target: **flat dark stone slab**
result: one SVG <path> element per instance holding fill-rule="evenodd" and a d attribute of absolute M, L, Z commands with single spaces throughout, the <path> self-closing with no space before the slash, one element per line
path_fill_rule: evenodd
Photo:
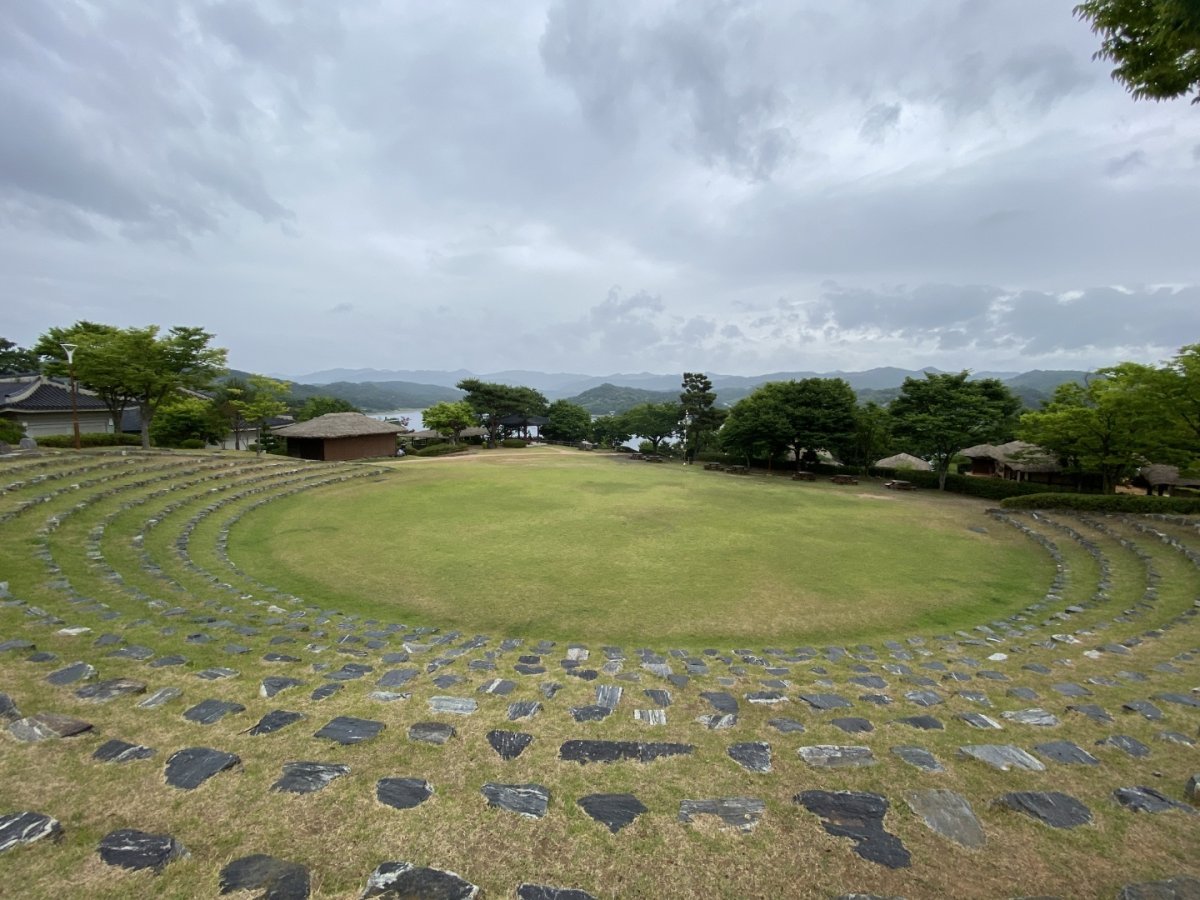
<path fill-rule="evenodd" d="M 744 768 L 750 771 L 760 773 L 769 773 L 771 769 L 771 746 L 765 742 L 745 742 L 731 745 L 727 750 L 727 755 Z"/>
<path fill-rule="evenodd" d="M 420 674 L 419 670 L 414 668 L 406 668 L 404 669 L 395 669 L 387 671 L 380 677 L 376 683 L 377 686 L 387 688 L 402 687 Z"/>
<path fill-rule="evenodd" d="M 346 716 L 339 716 L 329 722 L 313 735 L 317 738 L 330 740 L 343 745 L 353 745 L 377 737 L 385 728 L 384 723 L 376 721 Z"/>
<path fill-rule="evenodd" d="M 1033 750 L 1041 756 L 1061 764 L 1094 766 L 1100 763 L 1098 759 L 1072 742 L 1064 740 L 1059 740 L 1035 745 Z"/>
<path fill-rule="evenodd" d="M 1067 710 L 1081 714 L 1095 721 L 1103 723 L 1112 722 L 1113 717 L 1097 704 L 1073 704 L 1067 706 Z"/>
<path fill-rule="evenodd" d="M 267 713 L 253 726 L 245 732 L 253 736 L 259 736 L 272 733 L 297 722 L 305 718 L 304 714 L 299 712 L 276 709 Z"/>
<path fill-rule="evenodd" d="M 630 824 L 648 810 L 633 794 L 594 794 L 580 798 L 577 803 L 589 817 L 605 825 L 614 834 Z"/>
<path fill-rule="evenodd" d="M 4 693 L 0 693 L 0 722 L 9 723 L 19 720 L 22 716 L 15 703 L 10 696 Z"/>
<path fill-rule="evenodd" d="M 912 746 L 898 746 L 890 749 L 892 753 L 906 763 L 924 771 L 935 773 L 940 773 L 946 770 L 931 752 L 924 748 Z"/>
<path fill-rule="evenodd" d="M 29 844 L 47 838 L 58 840 L 64 832 L 59 821 L 47 815 L 31 811 L 21 811 L 0 816 L 0 852 L 8 850 L 15 846 Z"/>
<path fill-rule="evenodd" d="M 1133 883 L 1122 887 L 1116 896 L 1116 900 L 1197 900 L 1200 896 L 1200 878 L 1185 875 L 1154 882 Z"/>
<path fill-rule="evenodd" d="M 700 815 L 714 815 L 726 825 L 742 831 L 750 831 L 760 822 L 765 810 L 765 802 L 754 798 L 738 797 L 728 798 L 692 799 L 681 800 L 678 818 L 680 822 L 691 823 Z"/>
<path fill-rule="evenodd" d="M 739 710 L 739 705 L 737 699 L 727 692 L 714 691 L 701 692 L 700 696 L 710 704 L 717 712 L 727 714 L 736 714 Z"/>
<path fill-rule="evenodd" d="M 160 657 L 149 664 L 153 668 L 173 667 L 186 665 L 188 661 L 187 658 L 180 655 L 168 655 L 170 656 Z"/>
<path fill-rule="evenodd" d="M 390 807 L 403 810 L 417 807 L 433 795 L 434 789 L 427 781 L 417 778 L 402 777 L 398 778 L 383 778 L 376 783 L 376 796 L 379 802 Z"/>
<path fill-rule="evenodd" d="M 912 716 L 905 717 L 895 720 L 897 723 L 906 725 L 919 730 L 944 730 L 944 726 L 942 722 L 935 717 L 927 715 Z"/>
<path fill-rule="evenodd" d="M 162 834 L 152 834 L 132 829 L 121 829 L 109 833 L 99 841 L 98 852 L 102 861 L 107 864 L 133 870 L 151 869 L 158 873 L 171 861 L 189 856 L 187 849 L 170 835 Z"/>
<path fill-rule="evenodd" d="M 1080 801 L 1069 795 L 1059 792 L 1022 791 L 1005 794 L 995 800 L 994 804 L 1022 813 L 1054 828 L 1069 829 L 1089 823 L 1093 819 L 1090 810 Z"/>
<path fill-rule="evenodd" d="M 269 676 L 262 679 L 259 692 L 261 697 L 268 699 L 273 697 L 285 690 L 296 687 L 303 686 L 304 682 L 295 678 L 283 676 Z"/>
<path fill-rule="evenodd" d="M 1113 792 L 1114 799 L 1121 805 L 1135 812 L 1158 813 L 1178 810 L 1190 815 L 1200 815 L 1195 808 L 1187 804 L 1170 799 L 1161 793 L 1151 788 L 1142 786 L 1119 788 Z"/>
<path fill-rule="evenodd" d="M 904 693 L 904 698 L 918 706 L 929 707 L 939 705 L 945 702 L 944 697 L 935 691 L 929 690 L 915 690 Z"/>
<path fill-rule="evenodd" d="M 650 701 L 653 705 L 659 708 L 666 708 L 671 706 L 672 700 L 670 692 L 662 689 L 647 689 L 642 692 Z"/>
<path fill-rule="evenodd" d="M 478 888 L 452 872 L 424 867 L 416 867 L 406 862 L 384 862 L 369 877 L 360 900 L 381 896 L 389 896 L 411 900 L 473 900 L 478 894 Z"/>
<path fill-rule="evenodd" d="M 420 722 L 412 724 L 408 731 L 408 738 L 412 741 L 437 745 L 443 745 L 456 735 L 456 729 L 449 724 L 437 722 Z"/>
<path fill-rule="evenodd" d="M 345 765 L 316 762 L 301 762 L 284 763 L 282 776 L 270 788 L 274 791 L 301 794 L 313 793 L 321 790 L 337 778 L 350 773 L 350 767 Z"/>
<path fill-rule="evenodd" d="M 433 712 L 463 715 L 472 715 L 478 708 L 477 701 L 472 698 L 463 698 L 448 696 L 436 696 L 428 699 L 428 705 Z"/>
<path fill-rule="evenodd" d="M 145 709 L 154 709 L 160 707 L 182 695 L 182 690 L 176 687 L 168 686 L 157 690 L 144 699 L 138 702 L 137 707 Z"/>
<path fill-rule="evenodd" d="M 806 729 L 803 724 L 794 719 L 786 717 L 771 718 L 767 724 L 771 727 L 784 734 L 793 733 L 804 733 Z"/>
<path fill-rule="evenodd" d="M 1096 742 L 1098 746 L 1110 746 L 1115 747 L 1135 758 L 1141 758 L 1148 757 L 1151 752 L 1149 747 L 1136 739 L 1126 735 L 1113 735 Z"/>
<path fill-rule="evenodd" d="M 594 896 L 582 890 L 524 883 L 517 887 L 517 900 L 597 900 Z"/>
<path fill-rule="evenodd" d="M 233 678 L 238 676 L 238 671 L 227 667 L 212 667 L 196 673 L 196 677 L 205 680 L 213 681 Z"/>
<path fill-rule="evenodd" d="M 118 739 L 113 739 L 102 744 L 92 755 L 92 759 L 102 762 L 111 762 L 120 763 L 150 758 L 157 752 L 151 748 L 126 742 Z"/>
<path fill-rule="evenodd" d="M 197 788 L 208 779 L 223 771 L 229 770 L 241 764 L 241 758 L 234 754 L 203 747 L 193 747 L 178 751 L 168 758 L 165 768 L 165 779 L 168 784 L 179 789 L 190 790 Z"/>
<path fill-rule="evenodd" d="M 518 758 L 534 739 L 531 734 L 496 729 L 488 732 L 486 736 L 489 743 L 498 755 L 505 761 Z"/>
<path fill-rule="evenodd" d="M 656 759 L 678 755 L 688 755 L 694 752 L 695 746 L 688 744 L 652 742 L 611 741 L 590 740 L 569 740 L 560 745 L 559 758 L 565 761 L 574 761 L 582 764 L 593 763 L 608 763 L 629 760 L 647 763 Z"/>
<path fill-rule="evenodd" d="M 798 754 L 810 766 L 821 768 L 854 768 L 874 765 L 877 761 L 869 748 L 863 746 L 815 745 L 798 748 Z"/>
<path fill-rule="evenodd" d="M 1178 705 L 1189 707 L 1195 709 L 1200 709 L 1200 698 L 1184 694 L 1172 692 L 1161 692 L 1153 695 L 1153 699 Z"/>
<path fill-rule="evenodd" d="M 838 728 L 844 732 L 852 734 L 874 732 L 874 727 L 870 721 L 861 717 L 839 717 L 831 720 L 831 724 Z"/>
<path fill-rule="evenodd" d="M 986 838 L 982 827 L 965 796 L 949 790 L 930 789 L 906 792 L 905 799 L 912 810 L 934 832 L 969 849 L 978 849 L 984 846 Z"/>
<path fill-rule="evenodd" d="M 237 891 L 263 890 L 258 896 L 264 900 L 306 900 L 310 892 L 310 877 L 307 868 L 300 864 L 285 861 L 263 854 L 256 854 L 231 861 L 220 872 L 220 890 L 223 895 Z"/>
<path fill-rule="evenodd" d="M 264 662 L 275 663 L 298 663 L 302 661 L 301 658 L 287 654 L 276 652 L 267 652 L 262 658 Z"/>
<path fill-rule="evenodd" d="M 1154 704 L 1147 700 L 1132 700 L 1123 704 L 1122 708 L 1127 711 L 1137 713 L 1143 716 L 1150 721 L 1161 721 L 1164 717 L 1162 711 Z"/>
<path fill-rule="evenodd" d="M 611 707 L 593 704 L 579 707 L 571 707 L 569 711 L 573 719 L 577 722 L 589 722 L 602 721 L 614 712 Z"/>
<path fill-rule="evenodd" d="M 1077 684 L 1076 683 L 1057 683 L 1050 685 L 1051 689 L 1063 696 L 1071 698 L 1079 698 L 1093 696 L 1091 691 Z"/>
<path fill-rule="evenodd" d="M 144 694 L 148 686 L 143 682 L 126 678 L 117 678 L 98 682 L 80 688 L 74 693 L 80 699 L 96 703 L 107 702 L 122 696 Z"/>
<path fill-rule="evenodd" d="M 311 695 L 311 699 L 315 701 L 322 701 L 340 692 L 344 689 L 344 685 L 339 683 L 327 683 L 315 689 Z"/>
<path fill-rule="evenodd" d="M 62 686 L 74 683 L 83 680 L 90 680 L 96 678 L 97 670 L 91 665 L 81 661 L 78 661 L 47 675 L 45 679 L 50 684 Z"/>
<path fill-rule="evenodd" d="M 373 667 L 365 664 L 347 663 L 337 670 L 325 673 L 324 677 L 327 681 L 338 682 L 343 682 L 361 679 L 366 675 L 373 671 Z"/>
<path fill-rule="evenodd" d="M 210 698 L 200 702 L 183 713 L 184 718 L 195 723 L 205 725 L 213 724 L 228 715 L 242 712 L 246 709 L 243 705 L 233 702 Z"/>
<path fill-rule="evenodd" d="M 803 792 L 795 796 L 794 801 L 820 817 L 827 834 L 854 840 L 854 852 L 861 857 L 889 868 L 904 868 L 911 865 L 911 856 L 898 837 L 883 829 L 883 819 L 889 805 L 886 798 L 875 794 L 845 791 L 835 792 L 814 790 Z"/>
<path fill-rule="evenodd" d="M 488 782 L 482 786 L 481 793 L 487 799 L 489 806 L 497 807 L 526 817 L 538 819 L 546 815 L 550 798 L 549 792 L 544 786 L 536 784 L 503 784 Z"/>
<path fill-rule="evenodd" d="M 527 700 L 515 701 L 509 704 L 507 712 L 507 717 L 509 721 L 514 721 L 532 718 L 543 709 L 541 703 L 537 701 Z"/>
<path fill-rule="evenodd" d="M 845 708 L 850 708 L 852 705 L 850 701 L 836 694 L 822 693 L 816 694 L 801 694 L 798 696 L 816 710 L 827 710 Z"/>
<path fill-rule="evenodd" d="M 51 712 L 43 712 L 35 715 L 19 719 L 8 725 L 8 732 L 18 741 L 29 743 L 74 736 L 93 729 L 93 724 L 70 716 Z"/>
<path fill-rule="evenodd" d="M 959 747 L 959 755 L 976 759 L 1002 771 L 1016 768 L 1031 771 L 1045 771 L 1045 765 L 1022 749 L 1013 745 L 1000 745 L 986 744 Z"/>

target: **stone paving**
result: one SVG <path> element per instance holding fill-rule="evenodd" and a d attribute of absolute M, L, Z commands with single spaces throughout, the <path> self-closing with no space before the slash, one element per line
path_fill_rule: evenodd
<path fill-rule="evenodd" d="M 782 815 L 824 834 L 864 863 L 898 871 L 924 865 L 905 842 L 921 827 L 953 846 L 980 852 L 995 829 L 1086 829 L 1135 815 L 1195 817 L 1196 782 L 1166 783 L 1156 776 L 1164 760 L 1194 753 L 1200 718 L 1200 649 L 1177 639 L 1194 633 L 1200 602 L 1166 608 L 1160 598 L 1163 559 L 1180 559 L 1200 585 L 1200 521 L 1181 517 L 1137 518 L 990 511 L 989 528 L 1015 528 L 1049 555 L 1056 571 L 1045 593 L 1016 614 L 949 634 L 916 634 L 877 645 L 732 648 L 627 648 L 464 633 L 346 615 L 262 584 L 229 559 L 228 536 L 242 516 L 281 497 L 355 478 L 381 477 L 375 469 L 269 460 L 234 465 L 214 457 L 123 456 L 36 458 L 0 473 L 0 525 L 8 538 L 24 534 L 45 575 L 33 602 L 0 581 L 0 671 L 14 687 L 36 672 L 41 700 L 33 706 L 17 688 L 0 695 L 1 751 L 35 755 L 39 744 L 60 740 L 98 763 L 157 767 L 165 784 L 201 798 L 213 779 L 236 778 L 244 758 L 203 737 L 227 726 L 263 742 L 251 763 L 279 773 L 270 791 L 301 795 L 342 789 L 346 803 L 376 802 L 403 815 L 440 795 L 439 786 L 407 772 L 361 770 L 346 753 L 356 747 L 424 744 L 454 756 L 483 749 L 507 766 L 535 751 L 546 764 L 546 783 L 488 781 L 475 798 L 488 813 L 536 823 L 577 809 L 619 841 L 631 826 L 716 823 L 732 835 L 760 831 Z M 714 796 L 687 782 L 669 807 L 628 793 L 562 791 L 560 768 L 628 767 L 633 783 L 672 783 L 674 766 L 694 759 L 759 781 L 760 795 Z M 133 807 L 127 825 L 106 835 L 95 850 L 106 865 L 163 872 L 173 861 L 208 851 L 187 836 L 140 831 Z M 255 853 L 226 863 L 215 877 L 222 891 L 255 890 L 277 897 L 308 897 L 314 878 L 303 863 Z M 396 860 L 363 875 L 362 896 L 476 896 L 479 888 L 449 869 Z M 0 849 L 74 839 L 57 818 L 49 794 L 37 810 L 0 810 Z M 150 747 L 108 726 L 108 711 L 124 705 L 177 721 L 175 743 Z M 306 720 L 313 761 L 278 759 L 271 750 L 272 735 Z M 609 896 L 606 884 L 559 887 L 529 882 L 512 886 L 519 897 Z M 1090 770 L 1099 791 L 1085 800 L 1054 789 L 1057 771 Z M 940 787 L 937 780 L 963 766 L 996 789 L 975 796 Z M 912 772 L 924 786 L 889 797 L 877 792 L 881 772 Z M 779 778 L 803 776 L 787 813 L 768 801 Z M 1080 594 L 1072 561 L 1088 560 L 1087 598 L 1065 601 Z M 1143 574 L 1138 585 L 1118 576 L 1113 554 Z M 1130 860 L 1129 897 L 1150 883 Z M 1094 673 L 1091 664 L 1122 660 L 1116 674 Z M 459 732 L 478 717 L 497 728 Z M 60 536 L 69 529 L 87 533 L 81 545 Z M 295 696 L 291 711 L 263 705 Z M 196 666 L 191 656 L 230 664 Z M 377 718 L 349 714 L 373 708 Z"/>

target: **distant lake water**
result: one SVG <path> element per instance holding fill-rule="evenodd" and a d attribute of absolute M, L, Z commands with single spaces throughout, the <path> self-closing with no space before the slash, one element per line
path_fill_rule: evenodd
<path fill-rule="evenodd" d="M 374 412 L 367 415 L 380 420 L 394 418 L 408 418 L 408 428 L 415 431 L 419 431 L 424 429 L 422 414 L 423 410 L 419 409 L 402 409 L 382 412 Z"/>

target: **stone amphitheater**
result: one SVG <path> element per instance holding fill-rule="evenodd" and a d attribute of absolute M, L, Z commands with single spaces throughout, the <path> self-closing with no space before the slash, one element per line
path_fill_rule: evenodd
<path fill-rule="evenodd" d="M 957 633 L 903 634 L 877 645 L 683 648 L 559 645 L 532 635 L 481 635 L 350 615 L 260 581 L 229 558 L 228 537 L 241 518 L 282 497 L 396 474 L 386 467 L 205 454 L 100 451 L 22 453 L 0 459 L 0 892 L 10 896 L 503 897 L 573 900 L 590 897 L 1091 896 L 1134 898 L 1200 897 L 1197 730 L 1200 723 L 1200 519 L 1022 513 L 980 509 L 980 527 L 1018 529 L 1045 552 L 1054 576 L 1023 610 Z"/>

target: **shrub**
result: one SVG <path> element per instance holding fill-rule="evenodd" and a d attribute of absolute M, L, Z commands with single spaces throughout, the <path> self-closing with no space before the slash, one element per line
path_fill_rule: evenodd
<path fill-rule="evenodd" d="M 509 448 L 523 448 L 527 446 L 527 441 L 517 438 L 505 438 L 500 443 L 502 447 Z"/>
<path fill-rule="evenodd" d="M 0 441 L 14 445 L 18 445 L 24 434 L 24 429 L 17 423 L 7 419 L 0 419 Z"/>
<path fill-rule="evenodd" d="M 423 457 L 435 457 L 445 455 L 468 452 L 466 446 L 447 443 L 435 443 L 419 450 L 413 451 L 413 455 Z"/>
<path fill-rule="evenodd" d="M 203 449 L 206 445 L 205 441 L 198 438 L 190 438 L 182 440 L 178 444 L 179 449 Z"/>
<path fill-rule="evenodd" d="M 80 435 L 80 447 L 131 446 L 141 446 L 140 436 L 122 433 L 118 434 L 95 432 L 85 432 Z M 74 444 L 73 434 L 60 435 L 48 435 L 37 438 L 38 446 L 50 448 L 72 448 Z"/>
<path fill-rule="evenodd" d="M 1048 493 L 1047 486 L 1014 481 L 999 478 L 958 475 L 950 473 L 946 479 L 946 491 L 993 500 L 1003 500 L 1009 497 Z M 937 490 L 938 486 L 937 473 L 903 468 L 881 468 L 871 467 L 868 472 L 871 476 L 887 479 L 895 478 L 909 481 L 921 488 Z"/>
<path fill-rule="evenodd" d="M 1200 512 L 1200 499 L 1177 497 L 1160 497 L 1130 494 L 1087 494 L 1042 493 L 1030 495 L 1006 498 L 1001 505 L 1008 509 L 1071 510 L 1094 512 L 1199 514 Z"/>

